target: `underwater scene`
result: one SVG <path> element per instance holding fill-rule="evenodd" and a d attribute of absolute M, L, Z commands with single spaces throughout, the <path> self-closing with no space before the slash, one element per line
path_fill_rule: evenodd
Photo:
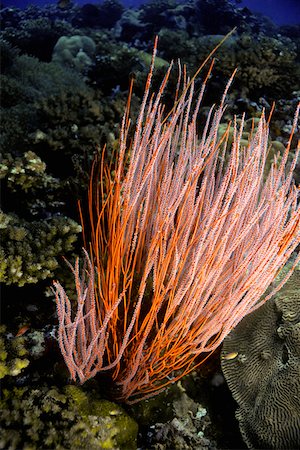
<path fill-rule="evenodd" d="M 267 449 L 300 449 L 300 245 L 300 0 L 77 0 L 1 0 L 0 140 L 1 144 L 0 275 L 1 286 L 0 375 L 1 382 L 0 449 L 19 450 L 51 449 L 176 450 Z"/>

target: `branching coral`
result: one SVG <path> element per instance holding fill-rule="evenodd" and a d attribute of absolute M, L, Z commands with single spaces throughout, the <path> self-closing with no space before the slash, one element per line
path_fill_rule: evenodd
<path fill-rule="evenodd" d="M 105 449 L 134 450 L 136 446 L 137 424 L 125 412 L 122 408 L 110 402 L 89 397 L 79 388 L 72 386 L 68 386 L 63 389 L 43 386 L 37 388 L 23 387 L 10 390 L 4 389 L 0 403 L 1 415 L 0 448 L 8 448 L 12 450 L 23 448 L 36 448 L 63 450 L 67 449 L 98 450 Z"/>
<path fill-rule="evenodd" d="M 27 222 L 18 218 L 14 215 L 0 213 L 0 219 L 1 246 L 0 251 L 1 256 L 0 271 L 0 281 L 6 284 L 15 284 L 22 286 L 28 283 L 35 283 L 40 280 L 44 279 L 53 275 L 54 270 L 59 266 L 59 256 L 72 250 L 78 234 L 82 228 L 76 222 L 65 217 L 54 217 L 46 221 L 37 221 Z"/>
<path fill-rule="evenodd" d="M 113 380 L 120 389 L 120 398 L 127 401 L 135 401 L 155 394 L 191 370 L 195 362 L 199 365 L 207 354 L 215 350 L 229 332 L 246 315 L 260 306 L 267 299 L 259 300 L 300 242 L 300 209 L 297 205 L 297 189 L 293 186 L 292 177 L 300 146 L 289 170 L 287 163 L 293 132 L 296 127 L 300 106 L 297 110 L 290 139 L 280 163 L 275 161 L 266 177 L 265 168 L 268 151 L 268 123 L 263 114 L 246 144 L 242 142 L 243 122 L 239 125 L 234 121 L 233 141 L 229 147 L 229 125 L 221 138 L 217 136 L 224 109 L 226 91 L 218 108 L 210 110 L 202 135 L 197 135 L 197 117 L 206 83 L 194 99 L 194 82 L 183 76 L 183 92 L 179 97 L 177 88 L 173 109 L 165 116 L 162 98 L 171 68 L 167 73 L 156 96 L 149 94 L 154 63 L 153 59 L 132 145 L 128 148 L 129 118 L 129 103 L 122 122 L 119 153 L 113 176 L 102 160 L 98 172 L 96 162 L 92 171 L 89 192 L 89 211 L 91 235 L 86 242 L 85 265 L 81 274 L 78 260 L 73 270 L 77 292 L 77 313 L 73 313 L 70 301 L 60 283 L 54 282 L 59 320 L 59 338 L 61 350 L 72 377 L 83 382 L 101 371 L 111 371 Z M 130 159 L 126 170 L 128 152 Z"/>
<path fill-rule="evenodd" d="M 27 359 L 28 353 L 25 344 L 25 339 L 23 336 L 7 338 L 6 333 L 6 328 L 3 324 L 0 327 L 0 379 L 1 379 L 8 375 L 15 376 L 19 375 L 23 369 L 29 365 L 29 360 Z"/>
<path fill-rule="evenodd" d="M 11 154 L 6 155 L 6 158 L 2 159 L 0 166 L 0 179 L 4 179 L 7 178 L 7 185 L 13 192 L 19 188 L 26 192 L 29 190 L 34 191 L 41 188 L 46 188 L 50 186 L 53 188 L 58 184 L 58 180 L 51 176 L 46 174 L 46 165 L 37 154 L 31 151 L 29 151 L 24 153 L 23 157 L 12 158 Z"/>

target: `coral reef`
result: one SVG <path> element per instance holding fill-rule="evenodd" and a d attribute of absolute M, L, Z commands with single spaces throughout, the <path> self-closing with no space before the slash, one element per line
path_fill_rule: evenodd
<path fill-rule="evenodd" d="M 94 55 L 95 51 L 95 42 L 91 38 L 87 36 L 74 35 L 72 36 L 61 36 L 58 40 L 53 50 L 52 61 L 75 69 L 79 71 L 84 73 L 92 63 L 92 59 Z"/>
<path fill-rule="evenodd" d="M 21 49 L 23 52 L 36 57 L 41 61 L 50 62 L 53 49 L 59 37 L 65 34 L 74 34 L 72 25 L 63 19 L 63 15 L 61 18 L 57 17 L 55 19 L 39 12 L 38 7 L 32 7 L 30 18 L 30 9 L 26 16 L 18 20 L 17 26 L 12 26 L 12 19 L 9 20 L 8 13 L 4 14 L 4 27 L 2 37 L 13 45 Z"/>
<path fill-rule="evenodd" d="M 72 24 L 80 28 L 84 27 L 95 28 L 112 28 L 120 18 L 124 10 L 122 3 L 117 0 L 104 0 L 100 5 L 96 5 L 87 3 L 81 7 L 79 11 L 78 10 L 72 20 Z"/>
<path fill-rule="evenodd" d="M 3 199 L 1 217 L 1 281 L 8 285 L 13 284 L 20 286 L 30 283 L 34 283 L 54 275 L 54 270 L 59 266 L 58 259 L 63 255 L 67 256 L 74 250 L 74 245 L 81 228 L 69 215 L 76 206 L 75 198 L 73 208 L 67 207 L 67 197 L 71 189 L 66 178 L 72 179 L 76 185 L 74 173 L 76 162 L 76 152 L 74 146 L 68 149 L 67 137 L 71 133 L 62 131 L 63 117 L 69 117 L 66 127 L 70 130 L 74 122 L 79 124 L 81 111 L 77 100 L 80 92 L 89 99 L 89 91 L 82 79 L 74 72 L 62 68 L 54 63 L 42 63 L 34 58 L 19 54 L 8 43 L 3 43 L 4 62 L 1 87 L 3 98 L 1 105 L 1 119 L 3 130 L 1 137 L 3 156 L 0 166 L 0 176 L 2 184 Z M 50 150 L 57 148 L 65 152 L 65 168 L 70 171 L 61 172 L 61 166 L 52 160 Z M 53 98 L 70 98 L 71 85 L 73 90 L 73 116 L 68 103 L 61 111 L 61 115 L 57 118 L 59 105 Z M 78 152 L 83 156 L 85 151 L 77 125 L 77 131 L 71 131 Z M 95 148 L 99 135 L 99 126 L 94 132 L 91 139 L 91 130 L 86 128 L 89 148 Z M 90 124 L 94 121 L 95 116 L 99 113 L 99 106 L 94 101 L 94 106 L 87 100 L 86 106 L 90 111 Z M 55 126 L 61 130 L 54 138 L 51 134 L 50 119 L 56 117 Z M 48 128 L 42 131 L 44 120 L 48 120 Z M 47 140 L 55 144 L 47 146 Z M 82 167 L 77 161 L 77 167 L 81 167 L 82 174 Z M 52 117 L 50 111 L 52 107 Z"/>
<path fill-rule="evenodd" d="M 0 164 L 0 179 L 7 179 L 7 186 L 13 191 L 19 188 L 26 192 L 29 190 L 37 190 L 43 188 L 47 188 L 51 185 L 56 185 L 59 181 L 46 173 L 46 165 L 33 151 L 27 151 L 21 158 L 20 156 L 13 159 L 11 154 L 7 154 L 2 160 Z"/>
<path fill-rule="evenodd" d="M 211 424 L 207 411 L 204 407 L 193 400 L 185 393 L 181 393 L 172 403 L 172 412 L 173 418 L 165 423 L 158 422 L 150 428 L 152 429 L 148 434 L 149 443 L 153 449 L 160 450 L 170 449 L 179 450 L 191 450 L 195 449 L 212 450 L 216 450 L 216 443 L 210 438 L 208 438 Z"/>
<path fill-rule="evenodd" d="M 6 284 L 16 284 L 21 287 L 28 283 L 35 283 L 48 277 L 53 276 L 55 270 L 59 265 L 59 257 L 66 254 L 72 250 L 77 237 L 76 235 L 81 231 L 81 227 L 71 219 L 61 216 L 53 217 L 48 220 L 27 222 L 12 214 L 5 214 L 1 211 L 0 218 L 0 229 L 2 246 L 0 251 L 1 255 L 0 280 Z"/>
<path fill-rule="evenodd" d="M 230 37 L 219 50 L 217 56 L 218 60 L 214 72 L 215 76 L 228 78 L 237 66 L 238 70 L 235 80 L 235 88 L 239 91 L 239 95 L 256 99 L 263 93 L 273 100 L 277 96 L 291 91 L 291 89 L 299 89 L 299 80 L 296 75 L 299 70 L 299 64 L 296 60 L 297 57 L 296 46 L 290 38 L 284 37 L 277 38 L 268 36 L 261 34 L 254 36 L 244 32 L 243 34 Z M 221 36 L 215 35 L 207 35 L 197 39 L 195 44 L 197 51 L 193 56 L 194 61 L 193 66 L 199 64 L 215 46 L 220 40 Z"/>
<path fill-rule="evenodd" d="M 98 400 L 89 396 L 78 387 L 70 386 L 60 389 L 54 386 L 50 387 L 43 386 L 38 388 L 31 387 L 15 388 L 10 391 L 6 389 L 3 390 L 3 397 L 0 403 L 2 413 L 1 418 L 0 449 L 8 448 L 15 450 L 22 448 L 39 449 L 87 449 L 94 450 L 98 449 L 131 450 L 136 449 L 137 424 L 125 412 L 121 407 L 104 400 Z"/>
<path fill-rule="evenodd" d="M 243 87 L 245 95 L 260 95 L 267 92 L 273 98 L 289 90 L 291 79 L 296 87 L 299 76 L 299 62 L 296 57 L 299 52 L 299 44 L 296 31 L 292 32 L 289 28 L 279 30 L 266 19 L 254 15 L 246 8 L 240 8 L 227 0 L 196 0 L 182 4 L 169 0 L 148 2 L 135 9 L 125 9 L 117 0 L 106 0 L 100 5 L 87 4 L 81 7 L 70 7 L 62 10 L 53 6 L 39 10 L 30 7 L 25 15 L 17 11 L 3 11 L 3 37 L 14 45 L 18 45 L 24 51 L 43 59 L 34 47 L 34 43 L 42 39 L 48 44 L 43 53 L 51 54 L 56 43 L 64 39 L 63 47 L 65 48 L 67 39 L 78 39 L 79 35 L 87 33 L 86 37 L 101 44 L 101 32 L 109 32 L 109 43 L 106 49 L 106 55 L 115 54 L 110 42 L 125 41 L 142 50 L 150 51 L 153 34 L 158 33 L 161 37 L 160 50 L 167 59 L 181 56 L 190 68 L 197 67 L 219 39 L 219 35 L 224 35 L 235 26 L 239 28 L 235 37 L 230 39 L 218 52 L 219 73 L 228 76 L 237 65 L 239 69 L 237 77 L 239 88 Z M 90 52 L 82 51 L 76 60 L 76 56 L 64 55 L 63 59 L 81 66 L 91 62 Z M 105 79 L 105 71 L 97 79 L 100 85 L 102 75 Z M 124 76 L 119 69 L 119 76 Z M 24 44 L 27 38 L 28 44 Z M 15 24 L 15 28 L 10 25 Z"/>
<path fill-rule="evenodd" d="M 25 344 L 26 340 L 24 336 L 11 337 L 9 338 L 7 334 L 5 325 L 0 325 L 0 379 L 1 379 L 8 375 L 12 376 L 16 376 L 20 374 L 29 364 L 28 351 Z"/>
<path fill-rule="evenodd" d="M 215 67 L 204 100 L 206 105 L 218 98 L 234 68 L 239 67 L 231 90 L 229 114 L 247 111 L 247 117 L 256 117 L 265 107 L 268 114 L 274 98 L 276 102 L 271 128 L 269 161 L 287 142 L 300 92 L 300 40 L 299 26 L 277 27 L 268 20 L 229 0 L 152 1 L 126 9 L 118 0 L 106 0 L 99 4 L 78 5 L 78 2 L 60 1 L 44 6 L 32 5 L 23 10 L 13 6 L 1 8 L 1 71 L 0 78 L 1 100 L 1 147 L 0 176 L 2 187 L 2 210 L 0 214 L 0 279 L 3 283 L 3 325 L 0 329 L 0 376 L 4 377 L 3 426 L 0 442 L 0 448 L 130 448 L 131 444 L 118 443 L 123 434 L 113 420 L 124 415 L 113 405 L 105 423 L 90 411 L 84 419 L 67 389 L 49 388 L 52 384 L 66 382 L 67 376 L 58 362 L 54 325 L 57 321 L 49 285 L 51 277 L 61 276 L 73 295 L 69 273 L 61 261 L 62 255 L 72 262 L 80 250 L 77 198 L 83 198 L 94 153 L 106 142 L 110 156 L 118 146 L 119 125 L 123 112 L 130 78 L 135 80 L 131 116 L 135 120 L 139 99 L 142 95 L 155 33 L 159 34 L 159 49 L 152 87 L 157 91 L 160 69 L 169 61 L 181 58 L 190 74 L 197 69 L 209 51 L 233 26 L 237 26 L 236 33 L 217 51 Z M 208 416 L 198 417 L 201 406 L 187 402 L 187 409 L 171 405 L 173 415 L 166 421 L 159 417 L 156 425 L 149 426 L 142 439 L 156 448 L 195 448 L 206 445 Z M 78 44 L 76 52 L 66 54 L 71 67 L 67 67 L 62 53 L 72 40 Z M 60 63 L 51 62 L 55 45 L 60 41 L 64 47 L 58 57 Z M 164 100 L 168 109 L 169 93 L 176 89 L 176 80 L 170 79 Z M 243 139 L 248 140 L 252 125 L 251 118 L 246 123 Z M 50 364 L 53 369 L 46 386 L 42 385 Z M 291 342 L 284 335 L 290 322 L 283 320 L 283 341 Z M 300 161 L 295 170 L 295 182 L 300 183 Z M 105 434 L 106 423 L 111 427 L 117 435 Z M 286 315 L 282 301 L 275 309 Z M 204 107 L 199 126 L 208 112 Z M 211 387 L 205 386 L 202 390 L 211 394 Z M 26 382 L 31 387 L 19 388 Z M 161 411 L 160 405 L 156 403 L 156 411 Z M 225 415 L 221 406 L 219 415 Z M 161 402 L 170 403 L 164 397 Z"/>

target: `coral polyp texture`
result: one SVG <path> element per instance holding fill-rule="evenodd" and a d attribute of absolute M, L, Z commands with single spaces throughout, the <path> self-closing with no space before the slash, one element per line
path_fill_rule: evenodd
<path fill-rule="evenodd" d="M 225 339 L 222 354 L 222 369 L 233 395 L 239 406 L 236 415 L 239 422 L 242 435 L 249 448 L 295 449 L 300 447 L 300 405 L 299 401 L 300 393 L 300 267 L 298 267 L 290 279 L 274 298 L 252 314 L 246 317 L 229 336 Z M 233 354 L 236 358 L 226 359 L 228 354 Z"/>
<path fill-rule="evenodd" d="M 77 293 L 77 312 L 59 281 L 54 283 L 59 321 L 59 340 L 61 350 L 72 377 L 83 382 L 101 372 L 109 373 L 115 384 L 117 397 L 128 402 L 134 402 L 154 395 L 189 372 L 218 347 L 226 335 L 248 314 L 263 304 L 274 292 L 260 299 L 299 244 L 300 209 L 297 205 L 298 192 L 293 182 L 293 173 L 300 148 L 296 151 L 289 168 L 287 163 L 294 131 L 297 125 L 300 104 L 295 117 L 289 142 L 279 162 L 276 157 L 266 175 L 265 169 L 268 152 L 269 123 L 263 114 L 245 143 L 242 139 L 244 119 L 239 124 L 234 118 L 231 142 L 229 146 L 230 123 L 220 138 L 218 132 L 225 107 L 225 99 L 231 80 L 227 85 L 219 106 L 211 108 L 202 130 L 198 133 L 198 113 L 211 67 L 199 93 L 195 95 L 194 78 L 190 80 L 178 64 L 179 76 L 173 108 L 166 112 L 162 99 L 172 66 L 168 70 L 156 95 L 150 92 L 155 55 L 155 50 L 132 142 L 128 145 L 130 125 L 129 113 L 130 99 L 122 122 L 119 150 L 115 167 L 106 166 L 104 157 L 94 163 L 90 180 L 88 212 L 90 221 L 85 228 L 91 230 L 91 234 L 86 233 L 85 263 L 81 273 L 78 259 L 73 269 Z M 280 284 L 283 285 L 293 271 L 294 265 Z"/>

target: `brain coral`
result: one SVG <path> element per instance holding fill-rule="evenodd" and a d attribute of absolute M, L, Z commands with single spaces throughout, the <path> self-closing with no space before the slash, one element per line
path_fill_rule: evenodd
<path fill-rule="evenodd" d="M 225 340 L 222 352 L 222 369 L 233 395 L 239 406 L 236 416 L 239 421 L 241 433 L 249 448 L 288 449 L 300 448 L 300 268 L 298 267 L 283 289 L 273 299 L 245 318 Z"/>

